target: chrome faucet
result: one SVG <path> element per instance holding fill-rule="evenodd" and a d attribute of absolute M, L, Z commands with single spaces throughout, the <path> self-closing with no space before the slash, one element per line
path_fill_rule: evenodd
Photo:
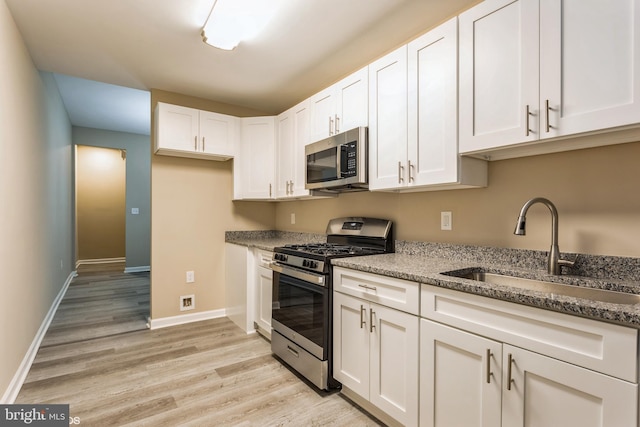
<path fill-rule="evenodd" d="M 551 247 L 548 256 L 548 274 L 558 275 L 561 274 L 561 266 L 573 266 L 574 262 L 560 259 L 560 253 L 558 243 L 558 213 L 556 208 L 552 202 L 544 198 L 538 197 L 528 200 L 523 206 L 519 215 L 514 234 L 522 236 L 526 234 L 526 213 L 531 206 L 536 203 L 542 203 L 550 210 L 552 217 L 552 237 Z"/>

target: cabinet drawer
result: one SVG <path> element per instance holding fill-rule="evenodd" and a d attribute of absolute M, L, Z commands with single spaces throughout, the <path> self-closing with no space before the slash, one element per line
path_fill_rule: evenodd
<path fill-rule="evenodd" d="M 496 340 L 523 348 L 625 380 L 637 384 L 637 330 L 631 328 L 546 310 L 493 299 L 423 284 L 421 291 L 421 316 Z"/>
<path fill-rule="evenodd" d="M 344 268 L 338 267 L 333 268 L 333 282 L 334 290 L 340 292 L 351 295 L 386 306 L 417 315 L 419 314 L 419 296 L 420 288 L 418 283 Z"/>
<path fill-rule="evenodd" d="M 272 261 L 273 253 L 273 252 L 260 249 L 256 248 L 254 248 L 254 253 L 256 265 L 259 266 L 263 267 L 268 268 Z"/>

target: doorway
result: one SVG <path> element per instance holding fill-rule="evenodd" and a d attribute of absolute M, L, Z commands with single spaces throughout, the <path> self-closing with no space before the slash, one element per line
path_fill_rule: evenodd
<path fill-rule="evenodd" d="M 126 150 L 80 145 L 76 145 L 76 266 L 77 272 L 91 270 L 116 270 L 121 272 L 125 269 L 126 252 Z"/>

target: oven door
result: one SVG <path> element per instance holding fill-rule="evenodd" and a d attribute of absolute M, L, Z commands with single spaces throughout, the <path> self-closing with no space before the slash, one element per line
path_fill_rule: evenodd
<path fill-rule="evenodd" d="M 273 264 L 271 267 L 273 271 L 273 291 L 272 326 L 274 330 L 306 350 L 320 360 L 327 360 L 328 356 L 329 322 L 330 307 L 329 290 L 326 286 L 326 276 Z"/>

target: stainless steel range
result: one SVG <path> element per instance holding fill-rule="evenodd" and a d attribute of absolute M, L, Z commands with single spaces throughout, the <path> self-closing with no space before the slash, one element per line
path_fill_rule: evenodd
<path fill-rule="evenodd" d="M 331 220 L 327 227 L 327 243 L 291 245 L 275 248 L 272 266 L 273 274 L 272 349 L 273 353 L 319 388 L 326 389 L 341 387 L 339 383 L 332 378 L 332 271 L 330 261 L 335 258 L 381 254 L 393 251 L 392 222 L 388 220 L 358 217 L 346 217 Z"/>

